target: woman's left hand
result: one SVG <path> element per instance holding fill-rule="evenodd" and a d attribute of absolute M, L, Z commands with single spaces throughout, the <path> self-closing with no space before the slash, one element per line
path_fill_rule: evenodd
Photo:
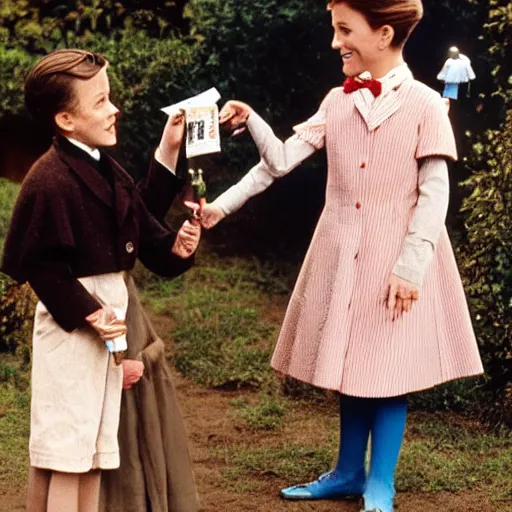
<path fill-rule="evenodd" d="M 169 167 L 174 169 L 176 165 L 177 159 L 184 133 L 185 127 L 185 116 L 183 112 L 181 112 L 169 118 L 168 119 L 164 129 L 157 152 L 157 159 Z"/>
<path fill-rule="evenodd" d="M 419 300 L 419 290 L 416 284 L 392 274 L 387 286 L 385 296 L 385 302 L 393 321 L 397 318 L 404 312 L 411 312 L 413 301 Z"/>

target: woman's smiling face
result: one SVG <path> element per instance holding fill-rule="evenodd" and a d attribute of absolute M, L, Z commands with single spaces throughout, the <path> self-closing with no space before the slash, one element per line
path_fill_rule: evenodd
<path fill-rule="evenodd" d="M 365 71 L 372 71 L 382 57 L 382 52 L 388 46 L 383 43 L 389 38 L 384 36 L 384 32 L 392 28 L 388 26 L 374 30 L 361 12 L 354 10 L 344 3 L 336 3 L 331 7 L 332 24 L 334 31 L 334 35 L 332 43 L 332 48 L 340 52 L 343 65 L 343 73 L 347 76 L 356 76 Z"/>

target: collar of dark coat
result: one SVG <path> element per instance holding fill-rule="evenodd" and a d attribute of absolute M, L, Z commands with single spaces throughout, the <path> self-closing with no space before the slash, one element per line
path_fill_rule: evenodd
<path fill-rule="evenodd" d="M 135 185 L 133 180 L 127 172 L 114 160 L 108 155 L 101 151 L 101 158 L 108 163 L 112 171 L 114 183 L 114 194 L 112 194 L 111 187 L 106 178 L 97 171 L 99 163 L 84 151 L 74 145 L 63 136 L 55 137 L 53 145 L 58 155 L 61 159 L 69 168 L 96 197 L 107 206 L 115 209 L 118 225 L 122 225 L 133 199 L 133 194 Z"/>

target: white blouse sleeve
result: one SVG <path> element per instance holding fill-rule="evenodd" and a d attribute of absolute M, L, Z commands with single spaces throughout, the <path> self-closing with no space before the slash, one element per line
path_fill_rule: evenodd
<path fill-rule="evenodd" d="M 277 178 L 283 177 L 294 169 L 307 158 L 313 154 L 317 148 L 310 143 L 299 138 L 295 135 L 289 138 L 283 143 L 280 139 L 276 137 L 271 127 L 256 113 L 252 112 L 249 118 L 247 125 L 254 141 L 256 144 L 261 157 L 267 166 L 270 173 Z"/>
<path fill-rule="evenodd" d="M 420 286 L 430 263 L 441 232 L 444 226 L 449 203 L 449 189 L 448 168 L 445 158 L 431 157 L 424 160 L 420 168 L 418 178 L 419 198 L 409 225 L 402 252 L 393 269 L 393 274 Z"/>
<path fill-rule="evenodd" d="M 263 159 L 247 173 L 240 181 L 218 197 L 213 203 L 216 206 L 220 207 L 226 215 L 232 214 L 240 208 L 252 197 L 264 191 L 273 183 L 275 179 L 269 171 Z"/>
<path fill-rule="evenodd" d="M 270 126 L 254 111 L 250 114 L 247 125 L 261 155 L 261 161 L 246 174 L 240 181 L 218 197 L 213 203 L 218 206 L 228 215 L 236 211 L 252 197 L 262 192 L 272 184 L 275 179 L 285 176 L 316 151 L 324 146 L 325 140 L 326 96 L 318 112 L 305 122 L 294 127 L 295 135 L 283 142 L 275 136 Z"/>
<path fill-rule="evenodd" d="M 329 93 L 322 103 L 316 114 L 306 121 L 294 127 L 295 134 L 283 143 L 280 139 L 276 137 L 271 127 L 254 111 L 250 115 L 247 124 L 252 137 L 257 146 L 263 161 L 267 164 L 269 172 L 276 178 L 286 175 L 317 150 L 323 148 L 325 144 L 326 106 Z"/>

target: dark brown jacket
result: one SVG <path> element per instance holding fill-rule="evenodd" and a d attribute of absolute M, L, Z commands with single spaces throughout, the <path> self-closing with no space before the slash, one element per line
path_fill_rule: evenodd
<path fill-rule="evenodd" d="M 35 164 L 24 180 L 14 211 L 5 244 L 2 270 L 19 282 L 29 281 L 35 292 L 61 327 L 67 331 L 86 325 L 85 317 L 100 308 L 100 304 L 86 290 L 76 278 L 132 269 L 137 257 L 152 271 L 166 277 L 174 277 L 188 269 L 193 262 L 193 257 L 183 260 L 172 254 L 171 250 L 176 235 L 160 224 L 148 211 L 131 177 L 112 159 L 103 153 L 100 166 L 83 151 L 64 138 L 57 136 L 52 147 Z"/>

